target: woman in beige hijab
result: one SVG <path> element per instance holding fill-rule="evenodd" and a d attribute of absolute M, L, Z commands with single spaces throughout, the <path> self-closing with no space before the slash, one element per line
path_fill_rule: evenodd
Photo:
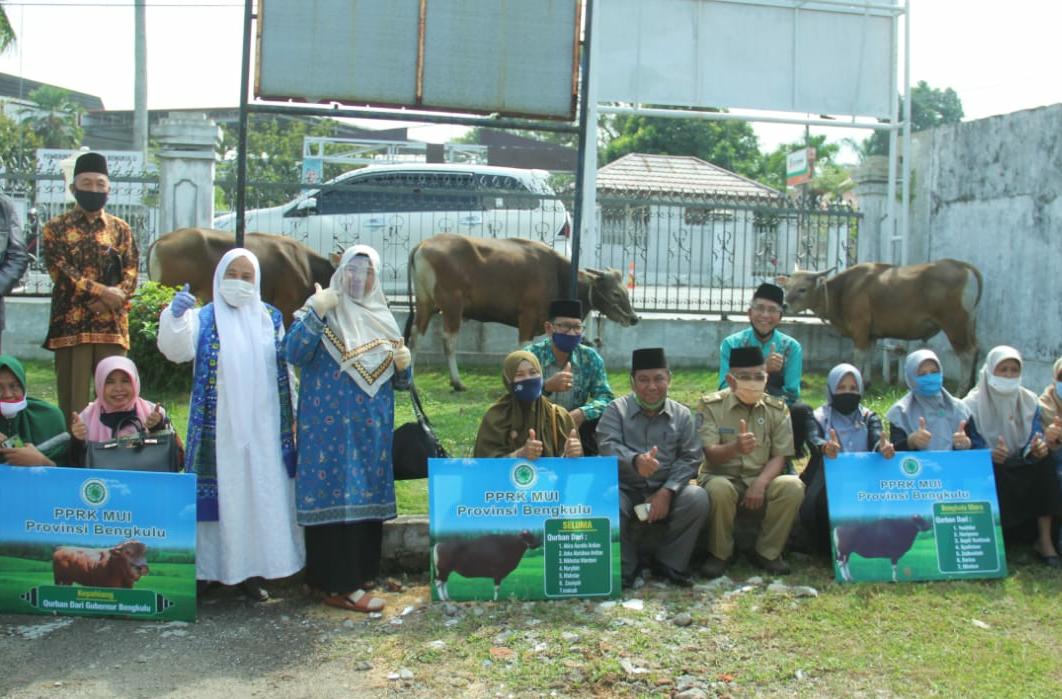
<path fill-rule="evenodd" d="M 980 373 L 977 384 L 962 401 L 970 411 L 971 428 L 984 438 L 985 448 L 991 449 L 1001 523 L 1008 541 L 1036 539 L 1035 549 L 1044 562 L 1051 567 L 1062 567 L 1052 536 L 1052 517 L 1062 515 L 1062 499 L 1043 424 L 1043 418 L 1036 394 L 1021 386 L 1022 359 L 1020 353 L 1012 347 L 998 346 L 991 350 Z"/>
<path fill-rule="evenodd" d="M 474 450 L 474 457 L 513 457 L 533 460 L 539 457 L 582 457 L 582 449 L 577 430 L 571 417 L 563 407 L 554 404 L 542 396 L 543 383 L 541 365 L 534 355 L 525 351 L 516 351 L 507 356 L 503 363 L 503 382 L 507 391 L 487 412 L 482 419 Z"/>

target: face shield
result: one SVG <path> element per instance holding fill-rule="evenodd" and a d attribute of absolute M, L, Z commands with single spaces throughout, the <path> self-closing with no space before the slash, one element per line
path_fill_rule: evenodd
<path fill-rule="evenodd" d="M 345 294 L 353 301 L 359 301 L 366 297 L 369 291 L 366 287 L 372 274 L 371 260 L 366 256 L 359 255 L 352 258 L 344 267 L 343 289 Z"/>

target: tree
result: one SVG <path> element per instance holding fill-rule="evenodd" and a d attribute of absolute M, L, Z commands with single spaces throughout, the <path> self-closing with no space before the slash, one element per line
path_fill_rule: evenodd
<path fill-rule="evenodd" d="M 964 115 L 961 99 L 952 88 L 939 89 L 930 87 L 925 81 L 919 81 L 911 91 L 911 131 L 915 132 L 950 124 L 960 123 Z M 887 131 L 876 131 L 864 142 L 859 154 L 863 157 L 873 155 L 887 155 L 889 138 Z M 903 114 L 904 105 L 902 95 L 899 99 L 900 114 Z"/>
<path fill-rule="evenodd" d="M 0 55 L 14 45 L 16 37 L 9 18 L 0 2 Z"/>
<path fill-rule="evenodd" d="M 656 154 L 694 156 L 745 176 L 756 177 L 761 171 L 758 141 L 750 123 L 735 121 L 713 121 L 685 118 L 670 118 L 620 114 L 606 121 L 605 130 L 609 138 L 605 146 L 603 162 L 611 162 L 626 154 L 638 152 Z"/>
<path fill-rule="evenodd" d="M 80 123 L 80 119 L 85 110 L 82 106 L 71 98 L 71 93 L 59 87 L 44 85 L 30 92 L 28 96 L 37 106 L 22 111 L 28 115 L 25 121 L 38 136 L 43 148 L 76 149 L 81 143 L 83 132 Z"/>
<path fill-rule="evenodd" d="M 303 136 L 335 136 L 339 122 L 328 119 L 303 120 L 270 116 L 250 115 L 248 125 L 247 152 L 248 208 L 258 208 L 278 205 L 290 200 L 299 190 L 302 172 Z M 238 141 L 238 130 L 236 126 L 222 125 L 223 137 L 220 149 L 221 162 L 217 179 L 225 189 L 218 204 L 222 208 L 231 207 L 235 203 L 236 153 Z M 340 165 L 325 165 L 325 180 L 335 176 L 350 167 Z"/>
<path fill-rule="evenodd" d="M 17 121 L 5 115 L 0 112 L 0 170 L 10 173 L 34 173 L 36 166 L 36 149 L 42 147 L 39 136 L 30 128 L 29 124 Z"/>

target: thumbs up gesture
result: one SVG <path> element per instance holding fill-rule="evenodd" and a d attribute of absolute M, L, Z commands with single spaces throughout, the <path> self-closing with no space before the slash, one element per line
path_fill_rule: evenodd
<path fill-rule="evenodd" d="M 543 454 L 543 444 L 541 440 L 536 439 L 536 433 L 533 428 L 528 431 L 528 437 L 524 445 L 516 453 L 516 457 L 532 460 L 536 459 Z"/>
<path fill-rule="evenodd" d="M 565 443 L 564 456 L 567 457 L 579 457 L 583 456 L 583 448 L 576 429 L 572 429 L 569 434 Z"/>
<path fill-rule="evenodd" d="M 80 417 L 78 413 L 74 412 L 71 417 L 70 432 L 72 437 L 80 441 L 86 441 L 87 437 L 87 427 Z"/>
<path fill-rule="evenodd" d="M 887 438 L 884 431 L 882 431 L 877 447 L 877 451 L 886 459 L 892 459 L 895 455 L 895 447 Z"/>
<path fill-rule="evenodd" d="M 648 452 L 638 455 L 635 459 L 634 465 L 638 473 L 644 478 L 648 478 L 654 474 L 660 467 L 660 461 L 657 459 L 658 449 L 655 445 Z"/>
<path fill-rule="evenodd" d="M 971 439 L 966 435 L 965 431 L 967 420 L 961 420 L 957 429 L 953 436 L 953 450 L 965 450 L 971 447 Z M 1005 442 L 1002 449 L 1006 449 Z M 998 442 L 996 448 L 999 449 Z"/>
<path fill-rule="evenodd" d="M 196 305 L 196 297 L 190 293 L 190 285 L 186 282 L 182 289 L 176 293 L 171 302 L 169 307 L 172 314 L 175 318 L 180 318 L 187 311 Z"/>
<path fill-rule="evenodd" d="M 767 373 L 774 373 L 779 372 L 783 369 L 784 361 L 784 356 L 776 351 L 776 345 L 772 342 L 765 363 Z"/>
<path fill-rule="evenodd" d="M 736 443 L 739 454 L 749 454 L 757 447 L 758 441 L 754 433 L 748 431 L 747 421 L 743 419 L 739 421 L 738 435 Z"/>
<path fill-rule="evenodd" d="M 562 370 L 551 376 L 549 380 L 544 383 L 544 389 L 552 393 L 562 392 L 570 390 L 573 384 L 573 375 L 570 361 L 564 365 Z"/>
<path fill-rule="evenodd" d="M 399 338 L 399 347 L 393 351 L 393 361 L 397 370 L 402 371 L 408 367 L 411 361 L 411 352 L 404 344 L 404 340 Z"/>
<path fill-rule="evenodd" d="M 826 457 L 831 458 L 836 458 L 842 448 L 836 432 L 832 427 L 829 431 L 829 438 L 823 446 L 823 452 Z"/>
<path fill-rule="evenodd" d="M 1038 432 L 1034 434 L 1029 446 L 1029 455 L 1036 459 L 1043 459 L 1049 452 L 1049 448 L 1041 433 Z"/>
<path fill-rule="evenodd" d="M 314 286 L 315 288 L 314 294 L 310 297 L 309 302 L 311 306 L 318 316 L 322 318 L 330 311 L 338 305 L 339 299 L 337 292 L 331 288 L 323 289 L 321 285 L 315 282 Z"/>
<path fill-rule="evenodd" d="M 908 437 L 908 444 L 918 450 L 923 450 L 927 448 L 932 438 L 932 434 L 927 429 L 926 421 L 924 417 L 919 417 L 919 428 Z M 964 430 L 965 420 L 960 426 L 960 430 Z"/>
<path fill-rule="evenodd" d="M 1062 416 L 1056 415 L 1050 425 L 1046 426 L 1045 437 L 1047 443 L 1050 448 L 1055 449 L 1062 445 Z"/>
<path fill-rule="evenodd" d="M 161 404 L 156 403 L 153 409 L 145 421 L 145 427 L 149 430 L 154 430 L 161 424 L 164 418 Z"/>
<path fill-rule="evenodd" d="M 992 449 L 992 462 L 1000 465 L 1004 463 L 1009 455 L 1009 451 L 1004 438 L 1001 434 L 997 439 L 995 444 Z"/>

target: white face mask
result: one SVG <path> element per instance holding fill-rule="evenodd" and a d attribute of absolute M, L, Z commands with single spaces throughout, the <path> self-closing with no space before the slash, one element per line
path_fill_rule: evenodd
<path fill-rule="evenodd" d="M 1011 394 L 1016 392 L 1020 387 L 1020 377 L 1006 377 L 991 375 L 988 378 L 988 383 L 991 388 L 997 392 L 1004 394 Z"/>
<path fill-rule="evenodd" d="M 222 297 L 230 306 L 237 307 L 241 307 L 253 299 L 257 296 L 255 287 L 252 283 L 237 279 L 222 279 L 220 283 L 220 293 Z"/>
<path fill-rule="evenodd" d="M 27 400 L 25 396 L 20 400 L 16 401 L 0 401 L 0 414 L 9 419 L 14 417 L 27 407 Z"/>

